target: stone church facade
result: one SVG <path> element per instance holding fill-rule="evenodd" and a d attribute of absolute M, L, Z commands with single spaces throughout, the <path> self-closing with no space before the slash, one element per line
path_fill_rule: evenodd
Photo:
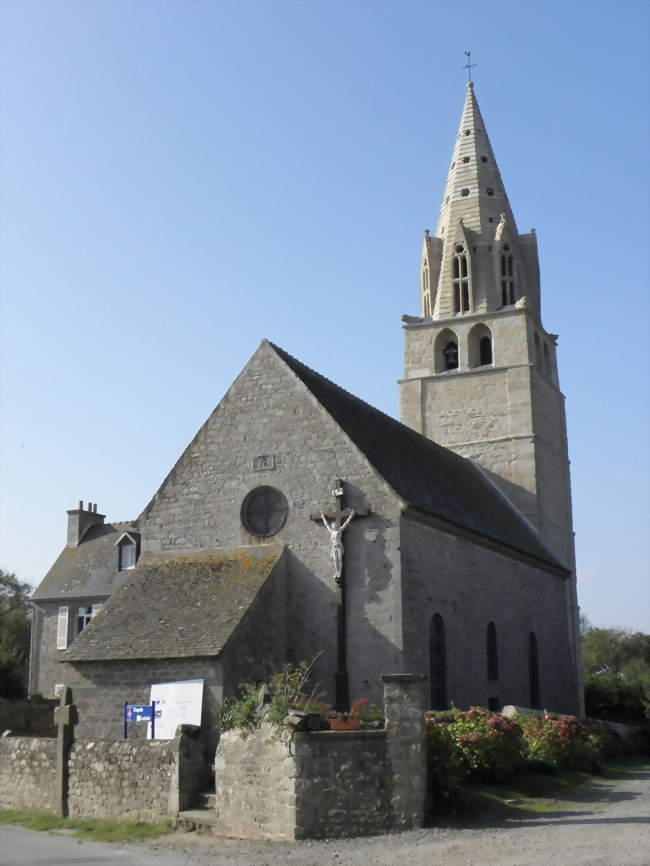
<path fill-rule="evenodd" d="M 30 690 L 49 694 L 61 683 L 71 685 L 80 716 L 79 736 L 119 736 L 123 701 L 147 702 L 151 683 L 200 678 L 205 682 L 203 725 L 212 731 L 218 705 L 245 680 L 262 680 L 285 661 L 316 658 L 314 678 L 332 701 L 341 672 L 343 639 L 349 698 L 381 698 L 381 673 L 425 673 L 432 707 L 519 704 L 577 713 L 580 708 L 576 650 L 576 607 L 569 478 L 562 394 L 558 390 L 553 337 L 541 326 L 535 237 L 518 234 L 473 92 L 469 87 L 436 235 L 425 234 L 422 262 L 422 316 L 405 318 L 406 362 L 401 388 L 401 424 L 370 406 L 264 340 L 135 522 L 110 525 L 93 505 L 70 510 L 67 545 L 34 594 Z M 319 516 L 324 512 L 335 532 L 340 527 L 331 511 L 342 503 L 353 518 L 342 534 L 344 571 L 337 583 L 329 531 Z"/>

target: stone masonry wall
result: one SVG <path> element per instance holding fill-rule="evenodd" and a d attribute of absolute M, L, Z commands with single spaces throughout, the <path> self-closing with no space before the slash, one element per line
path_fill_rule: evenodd
<path fill-rule="evenodd" d="M 461 708 L 488 704 L 488 698 L 499 698 L 499 704 L 529 705 L 530 695 L 528 660 L 528 640 L 530 632 L 535 632 L 538 643 L 541 697 L 542 705 L 550 710 L 574 713 L 578 710 L 576 688 L 572 682 L 566 609 L 567 580 L 522 562 L 404 517 L 402 530 L 405 631 L 407 635 L 406 662 L 412 670 L 429 676 L 429 627 L 435 612 L 442 616 L 445 628 L 447 684 L 447 700 Z M 489 621 L 496 625 L 499 681 L 487 680 L 486 634 Z"/>
<path fill-rule="evenodd" d="M 243 838 L 253 838 L 279 841 L 295 839 L 295 786 L 296 762 L 285 741 L 278 739 L 274 726 L 265 725 L 244 737 L 238 729 L 221 734 L 215 760 L 215 783 L 217 810 L 217 822 L 213 831 L 219 835 Z"/>
<path fill-rule="evenodd" d="M 347 585 L 347 614 L 356 627 L 350 630 L 348 650 L 351 697 L 381 699 L 380 671 L 401 669 L 402 630 L 400 612 L 399 503 L 385 483 L 306 388 L 266 343 L 262 345 L 186 450 L 141 518 L 143 551 L 197 552 L 201 550 L 262 543 L 246 531 L 241 520 L 241 506 L 246 494 L 259 485 L 271 485 L 282 492 L 290 505 L 286 523 L 272 541 L 289 547 L 287 582 L 287 657 L 293 660 L 310 659 L 322 651 L 314 670 L 314 680 L 327 689 L 333 681 L 336 658 L 336 597 L 327 531 L 309 515 L 330 508 L 332 483 L 338 477 L 345 479 L 347 504 L 358 510 L 369 508 L 372 515 L 352 521 L 345 535 L 346 569 L 350 578 Z M 254 461 L 260 454 L 272 457 L 267 471 L 255 471 Z"/>
<path fill-rule="evenodd" d="M 12 701 L 0 699 L 0 733 L 9 730 L 15 735 L 39 736 L 44 737 L 52 737 L 56 735 L 56 729 L 54 725 L 54 709 L 58 702 L 54 700 L 33 701 L 27 700 Z"/>
<path fill-rule="evenodd" d="M 151 684 L 204 678 L 203 717 L 202 724 L 205 729 L 213 734 L 213 748 L 216 747 L 216 712 L 223 699 L 220 661 L 213 658 L 195 658 L 191 659 L 131 660 L 123 661 L 66 663 L 65 680 L 72 690 L 79 713 L 79 723 L 75 731 L 76 738 L 119 739 L 123 734 L 123 705 L 125 701 L 135 704 L 149 702 Z M 146 738 L 146 725 L 130 725 L 129 739 Z"/>
<path fill-rule="evenodd" d="M 423 731 L 424 685 L 422 675 L 384 675 L 384 697 L 387 715 L 385 731 L 332 732 L 296 733 L 292 740 L 279 736 L 274 726 L 264 725 L 243 736 L 238 729 L 224 733 L 220 739 L 215 762 L 216 804 L 216 834 L 243 838 L 276 840 L 357 836 L 422 826 L 426 792 L 426 760 Z"/>
<path fill-rule="evenodd" d="M 178 747 L 176 741 L 81 741 L 73 743 L 69 759 L 69 794 L 68 805 L 70 817 L 88 817 L 111 818 L 118 816 L 130 820 L 156 821 L 168 816 L 170 811 L 170 797 L 176 790 L 176 755 Z"/>
<path fill-rule="evenodd" d="M 0 808 L 9 808 L 44 811 L 54 811 L 57 800 L 56 767 L 56 738 L 2 737 L 0 741 Z"/>
<path fill-rule="evenodd" d="M 342 837 L 368 835 L 382 832 L 393 825 L 391 806 L 391 770 L 386 751 L 386 735 L 384 731 L 326 732 L 307 734 L 297 734 L 294 739 L 295 767 L 294 787 L 296 800 L 296 817 L 295 838 Z"/>

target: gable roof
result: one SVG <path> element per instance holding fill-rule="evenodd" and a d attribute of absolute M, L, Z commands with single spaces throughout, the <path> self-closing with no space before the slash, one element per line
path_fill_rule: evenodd
<path fill-rule="evenodd" d="M 566 571 L 558 561 L 547 549 L 534 529 L 488 478 L 471 461 L 436 443 L 371 406 L 300 362 L 274 344 L 268 343 L 275 352 L 298 377 L 391 487 L 408 505 Z"/>
<path fill-rule="evenodd" d="M 98 524 L 89 528 L 77 547 L 65 547 L 33 594 L 32 601 L 94 597 L 104 597 L 113 593 L 124 581 L 128 573 L 119 569 L 118 554 L 114 545 L 121 535 L 127 532 L 137 539 L 139 535 L 131 522 Z"/>
<path fill-rule="evenodd" d="M 285 548 L 281 545 L 262 545 L 190 556 L 144 556 L 122 586 L 108 601 L 62 656 L 64 661 L 83 661 L 217 656 L 221 651 L 279 561 Z"/>

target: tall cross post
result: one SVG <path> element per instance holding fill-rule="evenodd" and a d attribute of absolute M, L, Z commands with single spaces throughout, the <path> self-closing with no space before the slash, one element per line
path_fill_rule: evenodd
<path fill-rule="evenodd" d="M 353 519 L 370 515 L 370 510 L 353 510 L 346 507 L 343 483 L 340 479 L 336 479 L 332 489 L 335 505 L 328 513 L 310 513 L 310 519 L 325 526 L 330 535 L 331 555 L 334 568 L 334 580 L 336 588 L 337 612 L 337 666 L 335 676 L 335 709 L 339 712 L 347 712 L 349 708 L 349 681 L 347 665 L 346 600 L 345 559 L 342 534 Z"/>

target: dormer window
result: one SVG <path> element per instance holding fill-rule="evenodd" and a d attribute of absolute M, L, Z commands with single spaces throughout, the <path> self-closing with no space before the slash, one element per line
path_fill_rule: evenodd
<path fill-rule="evenodd" d="M 460 244 L 455 247 L 452 265 L 453 285 L 453 299 L 454 313 L 464 313 L 469 311 L 470 307 L 469 273 L 468 266 L 468 259 L 463 245 Z"/>
<path fill-rule="evenodd" d="M 118 550 L 118 571 L 123 571 L 133 569 L 137 561 L 139 550 L 139 534 L 135 533 L 125 532 L 120 537 L 116 543 Z"/>
<path fill-rule="evenodd" d="M 133 542 L 122 542 L 119 547 L 119 570 L 121 571 L 134 568 L 136 563 L 136 546 Z"/>

